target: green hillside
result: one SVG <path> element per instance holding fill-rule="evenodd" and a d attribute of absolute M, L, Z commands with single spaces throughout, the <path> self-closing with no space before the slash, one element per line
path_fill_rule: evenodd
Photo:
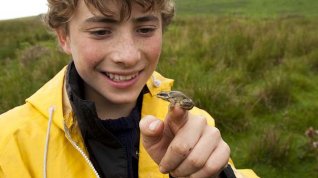
<path fill-rule="evenodd" d="M 177 11 L 179 15 L 198 14 L 228 15 L 234 15 L 254 17 L 260 17 L 285 16 L 293 15 L 308 16 L 318 16 L 318 1 L 314 0 L 176 0 L 177 6 Z"/>
<path fill-rule="evenodd" d="M 260 176 L 264 178 L 305 178 L 318 177 L 318 149 L 313 147 L 305 132 L 310 126 L 318 130 L 318 23 L 315 11 L 318 1 L 300 0 L 262 0 L 239 1 L 229 0 L 177 0 L 178 10 L 177 18 L 164 34 L 164 46 L 158 70 L 166 76 L 176 79 L 175 89 L 181 90 L 194 99 L 196 105 L 208 111 L 214 118 L 226 141 L 231 147 L 233 160 L 238 168 L 252 168 Z M 39 17 L 33 17 L 15 20 L 0 21 L 0 113 L 20 104 L 69 62 L 69 58 L 60 51 L 53 35 L 42 24 Z"/>

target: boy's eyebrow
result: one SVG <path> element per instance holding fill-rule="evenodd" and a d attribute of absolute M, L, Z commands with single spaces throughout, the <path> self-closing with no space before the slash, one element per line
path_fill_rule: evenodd
<path fill-rule="evenodd" d="M 119 23 L 119 20 L 117 20 L 111 17 L 99 16 L 94 16 L 89 18 L 84 21 L 86 23 L 108 23 L 112 24 Z M 153 21 L 159 22 L 159 18 L 157 16 L 151 15 L 146 15 L 148 16 L 144 16 L 133 18 L 133 22 L 135 23 L 139 23 Z"/>
<path fill-rule="evenodd" d="M 152 15 L 148 15 L 146 16 L 138 17 L 133 19 L 134 24 L 135 23 L 139 23 L 153 21 L 159 22 L 159 18 L 156 16 Z"/>
<path fill-rule="evenodd" d="M 91 17 L 85 20 L 85 23 L 117 23 L 119 22 L 115 19 L 110 17 L 98 16 L 94 16 L 92 17 Z"/>

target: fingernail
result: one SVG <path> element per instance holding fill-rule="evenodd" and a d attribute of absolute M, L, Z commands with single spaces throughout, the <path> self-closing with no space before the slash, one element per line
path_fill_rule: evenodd
<path fill-rule="evenodd" d="M 158 126 L 160 122 L 159 120 L 152 122 L 149 126 L 149 128 L 151 131 L 155 131 Z"/>
<path fill-rule="evenodd" d="M 160 172 L 164 174 L 167 173 L 166 169 L 164 167 L 160 166 L 159 168 Z"/>

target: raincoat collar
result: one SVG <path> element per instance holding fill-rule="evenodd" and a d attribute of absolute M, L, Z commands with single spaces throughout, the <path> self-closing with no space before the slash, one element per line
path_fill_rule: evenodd
<path fill-rule="evenodd" d="M 25 101 L 29 103 L 37 110 L 47 118 L 49 117 L 49 108 L 54 107 L 53 123 L 59 127 L 60 129 L 64 130 L 64 119 L 68 127 L 73 124 L 72 120 L 68 120 L 65 118 L 69 118 L 69 115 L 72 114 L 71 109 L 70 103 L 68 99 L 67 93 L 65 90 L 65 78 L 67 67 L 66 65 L 61 71 L 48 82 L 43 86 L 34 94 Z M 165 78 L 157 72 L 154 72 L 150 79 L 146 83 L 148 89 L 151 96 L 154 96 L 161 91 L 170 91 L 173 84 L 173 80 Z"/>
<path fill-rule="evenodd" d="M 25 101 L 29 103 L 37 110 L 47 118 L 49 117 L 49 108 L 54 107 L 53 123 L 63 130 L 64 130 L 63 117 L 63 97 L 67 97 L 68 96 L 63 96 L 64 85 L 64 81 L 65 77 L 66 67 L 64 67 L 61 71 L 48 82 L 43 86 L 35 93 Z"/>

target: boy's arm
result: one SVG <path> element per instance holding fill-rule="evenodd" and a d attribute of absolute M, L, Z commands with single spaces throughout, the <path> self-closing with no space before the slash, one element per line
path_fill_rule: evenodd
<path fill-rule="evenodd" d="M 252 169 L 236 169 L 234 164 L 232 160 L 230 158 L 229 162 L 229 166 L 231 167 L 226 167 L 225 170 L 221 172 L 220 177 L 221 178 L 231 178 L 232 172 L 234 173 L 236 178 L 260 178 L 256 174 Z M 211 126 L 215 126 L 215 122 L 211 115 L 204 110 L 195 107 L 190 111 L 194 114 L 204 116 L 207 120 L 208 124 Z"/>
<path fill-rule="evenodd" d="M 4 174 L 2 168 L 0 166 L 0 178 L 4 178 Z"/>

